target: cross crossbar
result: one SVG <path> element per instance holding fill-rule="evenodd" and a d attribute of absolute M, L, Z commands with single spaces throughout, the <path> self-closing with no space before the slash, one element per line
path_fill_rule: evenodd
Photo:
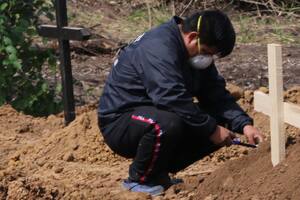
<path fill-rule="evenodd" d="M 289 124 L 295 127 L 300 128 L 300 106 L 290 103 L 284 102 L 283 105 L 283 110 L 284 122 Z M 270 103 L 270 96 L 260 91 L 255 91 L 254 94 L 254 107 L 256 111 L 261 112 L 269 116 L 271 116 L 272 111 L 272 107 Z"/>
<path fill-rule="evenodd" d="M 38 28 L 38 32 L 40 36 L 52 38 L 57 38 L 65 40 L 75 40 L 80 41 L 89 39 L 89 38 L 91 35 L 89 30 L 84 28 L 72 27 L 66 27 L 58 28 L 57 26 L 53 25 L 40 25 Z"/>

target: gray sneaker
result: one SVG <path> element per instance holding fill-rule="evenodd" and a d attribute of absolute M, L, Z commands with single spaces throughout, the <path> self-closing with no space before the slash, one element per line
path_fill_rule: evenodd
<path fill-rule="evenodd" d="M 137 182 L 129 181 L 131 180 L 127 179 L 122 182 L 122 186 L 126 189 L 133 192 L 140 192 L 150 194 L 152 196 L 156 196 L 160 195 L 164 193 L 164 187 L 161 185 L 145 184 L 141 184 Z"/>

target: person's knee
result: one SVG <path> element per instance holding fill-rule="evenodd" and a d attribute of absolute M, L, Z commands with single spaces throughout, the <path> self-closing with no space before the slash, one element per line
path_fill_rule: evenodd
<path fill-rule="evenodd" d="M 166 117 L 164 122 L 160 124 L 162 124 L 162 128 L 163 134 L 170 139 L 172 138 L 176 139 L 180 138 L 184 130 L 184 123 L 182 119 L 174 113 L 169 112 L 167 117 Z"/>
<path fill-rule="evenodd" d="M 142 116 L 145 120 L 146 121 L 150 122 L 150 126 L 151 126 L 153 130 L 152 133 L 158 134 L 158 132 L 159 132 L 164 135 L 163 138 L 167 137 L 171 139 L 172 137 L 175 138 L 179 137 L 182 133 L 184 128 L 184 123 L 183 121 L 176 113 L 151 107 L 138 107 L 140 108 L 136 109 L 134 114 L 138 116 Z"/>

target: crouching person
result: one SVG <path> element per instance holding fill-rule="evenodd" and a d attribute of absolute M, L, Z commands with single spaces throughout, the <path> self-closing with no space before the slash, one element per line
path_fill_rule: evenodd
<path fill-rule="evenodd" d="M 254 144 L 257 139 L 262 139 L 261 133 L 252 125 L 253 121 L 239 106 L 225 88 L 225 81 L 218 73 L 213 60 L 227 56 L 232 52 L 235 42 L 235 33 L 229 18 L 223 13 L 217 10 L 210 10 L 196 13 L 184 19 L 175 16 L 169 21 L 139 36 L 134 42 L 123 48 L 114 63 L 105 85 L 98 109 L 99 127 L 106 143 L 116 153 L 127 158 L 134 158 L 129 168 L 129 176 L 122 183 L 125 188 L 132 191 L 148 193 L 154 196 L 163 193 L 165 189 L 176 182 L 169 177 L 169 173 L 176 173 L 225 145 L 230 145 L 234 136 L 231 131 L 237 132 L 245 135 L 250 143 Z M 198 104 L 193 102 L 194 97 L 198 99 Z M 227 129 L 223 125 L 227 123 Z"/>

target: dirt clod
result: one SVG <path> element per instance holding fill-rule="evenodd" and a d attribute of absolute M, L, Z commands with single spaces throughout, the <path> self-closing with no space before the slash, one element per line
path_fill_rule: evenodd
<path fill-rule="evenodd" d="M 227 86 L 227 88 L 230 92 L 233 97 L 237 100 L 238 100 L 243 97 L 244 92 L 243 89 L 235 85 L 231 84 L 227 84 L 226 88 Z"/>

